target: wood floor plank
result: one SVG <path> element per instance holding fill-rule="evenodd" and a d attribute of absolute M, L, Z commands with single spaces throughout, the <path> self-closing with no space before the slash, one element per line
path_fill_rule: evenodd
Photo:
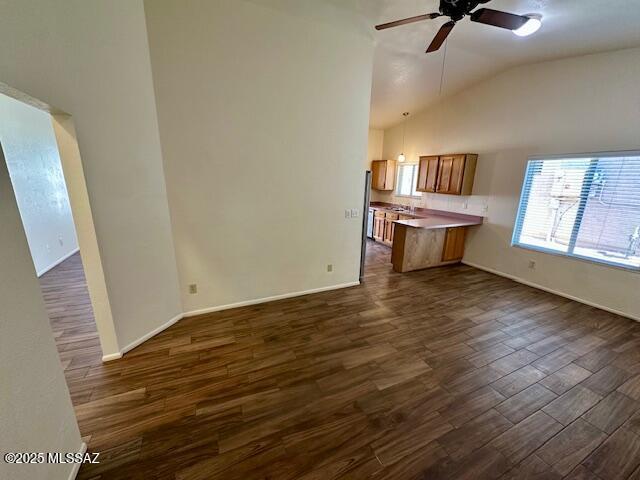
<path fill-rule="evenodd" d="M 432 480 L 447 480 L 451 479 L 462 480 L 491 479 L 497 479 L 510 468 L 507 458 L 498 450 L 489 445 L 479 448 L 459 461 L 455 462 L 450 459 L 441 460 L 425 471 L 422 478 Z"/>
<path fill-rule="evenodd" d="M 543 480 L 560 480 L 563 476 L 553 470 L 551 466 L 546 463 L 535 454 L 530 456 L 518 465 L 503 475 L 499 480 Z"/>
<path fill-rule="evenodd" d="M 600 401 L 602 397 L 581 385 L 577 385 L 570 390 L 547 405 L 542 410 L 564 425 L 568 425 Z"/>
<path fill-rule="evenodd" d="M 625 428 L 620 428 L 611 436 L 594 452 L 583 462 L 583 465 L 597 476 L 604 479 L 625 479 L 633 473 L 640 463 L 640 437 Z"/>
<path fill-rule="evenodd" d="M 529 364 L 539 358 L 540 356 L 526 349 L 522 349 L 501 358 L 489 364 L 488 366 L 504 375 L 509 374 Z"/>
<path fill-rule="evenodd" d="M 608 437 L 606 434 L 583 419 L 579 418 L 571 424 L 548 442 L 536 452 L 536 455 L 541 458 L 544 462 L 552 466 L 553 470 L 563 476 L 568 474 Z"/>
<path fill-rule="evenodd" d="M 495 409 L 511 422 L 515 424 L 528 417 L 546 405 L 558 396 L 540 384 L 535 384 L 516 394 L 495 407 Z"/>
<path fill-rule="evenodd" d="M 578 465 L 571 473 L 564 478 L 570 480 L 603 480 L 597 476 L 592 472 L 582 465 Z"/>
<path fill-rule="evenodd" d="M 383 344 L 379 345 L 348 351 L 350 352 L 341 357 L 342 363 L 345 369 L 350 369 L 382 358 L 398 352 L 391 344 Z"/>
<path fill-rule="evenodd" d="M 383 469 L 370 477 L 366 476 L 354 476 L 350 475 L 339 478 L 350 478 L 354 479 L 363 478 L 386 479 L 390 480 L 401 479 L 417 479 L 423 476 L 422 474 L 438 462 L 448 458 L 447 454 L 436 440 L 415 451 L 409 456 L 404 458 L 403 460 Z M 325 477 L 316 477 L 320 480 L 325 480 Z"/>
<path fill-rule="evenodd" d="M 489 348 L 489 349 L 477 352 L 467 357 L 468 361 L 477 367 L 481 367 L 487 365 L 492 362 L 498 359 L 514 352 L 515 350 L 501 343 L 499 343 Z"/>
<path fill-rule="evenodd" d="M 619 354 L 605 347 L 602 347 L 594 350 L 578 358 L 574 363 L 594 373 L 595 373 L 616 360 Z"/>
<path fill-rule="evenodd" d="M 364 448 L 353 453 L 327 462 L 323 462 L 320 466 L 313 468 L 302 475 L 297 477 L 302 480 L 328 480 L 342 478 L 373 478 L 384 468 L 369 449 Z"/>
<path fill-rule="evenodd" d="M 602 368 L 599 372 L 595 373 L 581 384 L 592 391 L 602 396 L 606 395 L 617 388 L 632 376 L 628 371 L 611 365 Z"/>
<path fill-rule="evenodd" d="M 496 438 L 490 445 L 500 451 L 511 464 L 516 464 L 524 459 L 557 433 L 563 429 L 562 425 L 546 414 L 542 411 L 538 411 Z"/>
<path fill-rule="evenodd" d="M 438 443 L 443 446 L 452 459 L 458 461 L 484 445 L 500 434 L 512 427 L 512 423 L 494 409 L 491 409 L 457 429 L 451 431 L 439 438 Z"/>
<path fill-rule="evenodd" d="M 573 363 L 570 363 L 539 382 L 550 390 L 559 395 L 561 395 L 590 376 L 592 372 Z"/>
<path fill-rule="evenodd" d="M 495 381 L 504 375 L 500 372 L 493 369 L 489 366 L 485 366 L 477 369 L 466 369 L 459 373 L 452 375 L 445 384 L 448 391 L 454 394 L 460 395 L 470 393 Z"/>
<path fill-rule="evenodd" d="M 624 428 L 625 428 L 631 431 L 637 435 L 640 436 L 640 412 L 639 412 L 635 414 L 626 422 L 625 421 Z"/>
<path fill-rule="evenodd" d="M 608 395 L 595 406 L 582 416 L 584 419 L 604 432 L 611 434 L 640 408 L 640 404 L 634 400 L 619 392 L 615 391 Z"/>
<path fill-rule="evenodd" d="M 640 375 L 636 375 L 636 376 L 628 380 L 623 384 L 617 388 L 618 391 L 636 400 L 636 401 L 640 401 Z"/>
<path fill-rule="evenodd" d="M 569 364 L 581 356 L 578 354 L 563 347 L 562 347 L 534 361 L 531 365 L 544 373 L 548 375 L 552 374 L 563 367 Z"/>
<path fill-rule="evenodd" d="M 378 373 L 372 377 L 372 381 L 379 390 L 384 390 L 396 385 L 409 381 L 432 370 L 423 359 L 416 358 L 410 358 L 397 361 L 385 362 L 385 364 L 380 366 Z"/>
<path fill-rule="evenodd" d="M 440 412 L 453 426 L 459 427 L 502 402 L 505 398 L 490 387 L 487 386 L 465 395 L 457 397 L 453 402 Z"/>
<path fill-rule="evenodd" d="M 518 393 L 530 386 L 545 378 L 545 374 L 530 365 L 527 365 L 501 378 L 489 385 L 505 397 L 509 397 Z"/>
<path fill-rule="evenodd" d="M 371 445 L 374 451 L 376 456 L 384 466 L 390 466 L 406 457 L 452 430 L 453 426 L 448 423 L 443 417 L 436 413 L 423 421 L 419 426 L 415 426 L 411 429 L 412 435 L 409 436 L 404 428 L 400 428 L 390 432 L 377 440 Z"/>

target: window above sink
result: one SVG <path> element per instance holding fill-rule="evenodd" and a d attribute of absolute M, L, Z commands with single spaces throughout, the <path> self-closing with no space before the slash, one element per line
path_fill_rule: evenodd
<path fill-rule="evenodd" d="M 411 197 L 420 198 L 423 194 L 415 189 L 417 186 L 418 164 L 405 164 L 403 165 L 399 165 L 397 171 L 397 177 L 395 193 L 396 196 Z M 398 211 L 405 211 L 403 210 L 395 210 Z"/>

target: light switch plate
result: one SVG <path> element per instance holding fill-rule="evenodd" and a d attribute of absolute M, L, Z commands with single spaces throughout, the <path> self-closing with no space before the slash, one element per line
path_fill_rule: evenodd
<path fill-rule="evenodd" d="M 350 209 L 346 209 L 345 212 L 345 218 L 351 218 L 351 211 Z"/>
<path fill-rule="evenodd" d="M 356 208 L 352 209 L 351 210 L 351 217 L 353 218 L 357 218 L 359 215 L 359 210 Z"/>

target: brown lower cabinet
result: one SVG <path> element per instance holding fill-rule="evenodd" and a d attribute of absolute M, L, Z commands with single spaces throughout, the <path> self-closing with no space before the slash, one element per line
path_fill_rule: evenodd
<path fill-rule="evenodd" d="M 394 227 L 393 223 L 391 220 L 385 219 L 384 232 L 383 243 L 388 244 L 386 245 L 391 245 L 393 241 L 393 237 Z"/>
<path fill-rule="evenodd" d="M 394 270 L 398 272 L 404 272 L 459 262 L 463 258 L 467 227 L 447 227 L 431 229 L 417 228 L 410 227 L 402 223 L 394 223 L 398 220 L 407 220 L 415 217 L 382 210 L 374 210 L 373 240 L 392 246 L 392 254 L 391 258 Z"/>
<path fill-rule="evenodd" d="M 464 252 L 464 241 L 467 227 L 460 227 L 429 229 L 413 228 L 400 223 L 396 225 L 391 259 L 394 271 L 401 273 L 411 271 L 457 263 L 462 259 Z"/>
<path fill-rule="evenodd" d="M 374 213 L 373 238 L 379 242 L 383 242 L 385 234 L 385 213 L 377 210 Z"/>
<path fill-rule="evenodd" d="M 446 229 L 444 244 L 442 256 L 442 261 L 445 262 L 460 260 L 463 258 L 467 227 L 455 227 Z"/>
<path fill-rule="evenodd" d="M 406 220 L 414 217 L 391 212 L 387 212 L 379 210 L 374 210 L 373 237 L 374 240 L 385 244 L 389 246 L 393 244 L 395 229 L 394 221 L 399 220 Z"/>
<path fill-rule="evenodd" d="M 385 215 L 384 233 L 383 242 L 384 243 L 390 246 L 392 245 L 394 236 L 394 232 L 395 226 L 394 221 L 399 219 L 399 215 L 394 213 L 387 212 Z"/>

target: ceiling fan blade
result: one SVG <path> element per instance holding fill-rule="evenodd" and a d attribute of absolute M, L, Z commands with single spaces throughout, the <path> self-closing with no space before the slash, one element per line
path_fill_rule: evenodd
<path fill-rule="evenodd" d="M 394 27 L 425 20 L 432 19 L 439 17 L 442 14 L 436 13 L 420 15 L 382 24 L 375 26 L 375 30 L 381 30 Z"/>
<path fill-rule="evenodd" d="M 425 53 L 430 53 L 439 50 L 442 45 L 457 22 L 449 21 L 442 26 L 436 35 L 427 49 Z"/>
<path fill-rule="evenodd" d="M 471 21 L 477 22 L 502 28 L 511 30 L 515 30 L 523 26 L 530 18 L 523 16 L 486 8 L 482 8 L 472 13 L 470 17 Z"/>

